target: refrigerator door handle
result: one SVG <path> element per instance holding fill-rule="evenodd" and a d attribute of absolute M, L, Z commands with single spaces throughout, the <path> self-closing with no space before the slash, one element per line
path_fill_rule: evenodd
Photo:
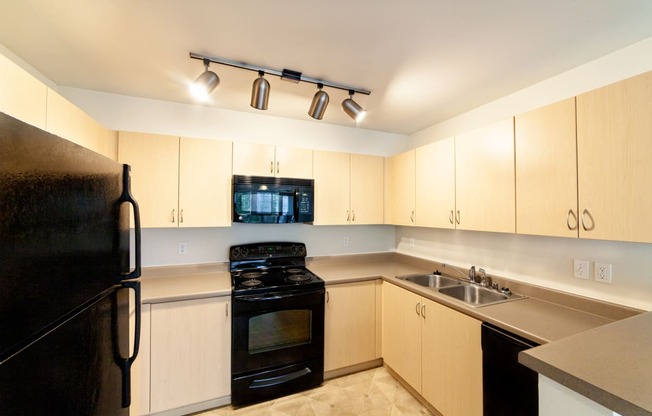
<path fill-rule="evenodd" d="M 125 202 L 131 204 L 133 207 L 134 214 L 135 240 L 135 267 L 133 271 L 121 274 L 123 279 L 133 279 L 141 276 L 141 230 L 139 208 L 137 203 L 131 194 L 130 179 L 130 166 L 127 164 L 123 164 L 123 191 L 120 200 L 121 203 Z"/>
<path fill-rule="evenodd" d="M 140 281 L 125 281 L 121 283 L 122 288 L 134 290 L 135 298 L 135 312 L 134 343 L 132 355 L 126 359 L 121 357 L 117 360 L 122 372 L 122 408 L 128 408 L 131 403 L 131 368 L 138 355 L 140 342 L 141 318 L 141 302 Z"/>

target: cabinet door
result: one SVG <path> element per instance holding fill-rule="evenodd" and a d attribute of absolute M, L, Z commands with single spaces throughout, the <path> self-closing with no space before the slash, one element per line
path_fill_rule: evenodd
<path fill-rule="evenodd" d="M 459 135 L 455 137 L 456 167 L 456 213 L 460 219 L 457 229 L 515 233 L 515 199 L 514 140 L 513 117 L 489 126 Z"/>
<path fill-rule="evenodd" d="M 141 319 L 139 352 L 132 371 L 132 403 L 130 407 L 130 416 L 141 415 L 145 415 L 150 413 L 150 354 L 151 348 L 150 339 L 151 330 L 150 326 L 151 318 L 151 305 L 147 304 L 143 304 L 141 308 Z M 134 340 L 130 340 L 132 346 Z M 134 316 L 129 318 L 135 320 Z"/>
<path fill-rule="evenodd" d="M 384 282 L 382 286 L 382 303 L 383 307 L 382 316 L 382 352 L 384 362 L 417 391 L 421 393 L 421 367 L 422 363 L 421 356 L 421 297 L 415 294 L 389 283 Z"/>
<path fill-rule="evenodd" d="M 423 385 L 422 396 L 445 416 L 481 416 L 483 412 L 481 326 L 481 322 L 435 302 L 423 298 L 424 308 L 422 312 L 424 325 L 422 338 L 423 376 Z"/>
<path fill-rule="evenodd" d="M 119 148 L 118 161 L 131 165 L 131 184 L 132 194 L 139 204 L 142 227 L 176 227 L 178 219 L 178 167 L 179 137 L 129 132 L 119 132 Z"/>
<path fill-rule="evenodd" d="M 151 412 L 153 413 L 202 402 L 230 395 L 230 328 L 229 297 L 219 297 L 194 300 L 154 304 L 151 309 Z"/>
<path fill-rule="evenodd" d="M 355 154 L 351 154 L 351 190 L 350 194 L 351 224 L 382 224 L 384 219 L 383 215 L 384 211 L 384 158 L 370 155 Z"/>
<path fill-rule="evenodd" d="M 232 142 L 187 138 L 182 137 L 180 141 L 179 160 L 179 227 L 231 226 L 231 178 Z"/>
<path fill-rule="evenodd" d="M 309 149 L 293 148 L 281 146 L 276 146 L 275 151 L 275 159 L 276 163 L 275 170 L 275 176 L 289 178 L 302 178 L 309 179 L 313 178 L 313 150 Z"/>
<path fill-rule="evenodd" d="M 272 145 L 267 145 L 237 142 L 233 142 L 233 174 L 240 175 L 265 176 L 274 176 L 276 171 L 275 162 L 275 147 Z"/>
<path fill-rule="evenodd" d="M 376 286 L 374 281 L 352 283 L 327 286 L 325 325 L 325 342 L 324 361 L 325 371 L 330 371 L 370 361 L 376 358 Z"/>
<path fill-rule="evenodd" d="M 515 117 L 516 204 L 516 231 L 521 234 L 531 234 L 564 237 L 578 237 L 576 137 L 575 108 L 575 98 L 571 98 Z"/>
<path fill-rule="evenodd" d="M 652 242 L 652 194 L 649 187 L 652 182 L 652 170 L 649 165 L 652 147 L 652 72 L 645 74 L 604 87 L 577 97 L 578 183 L 579 187 L 580 237 L 586 238 L 640 242 Z"/>
<path fill-rule="evenodd" d="M 46 130 L 46 101 L 48 88 L 45 85 L 8 59 L 4 56 L 0 55 L 0 104 L 0 111 L 13 117 L 44 130 Z"/>
<path fill-rule="evenodd" d="M 386 208 L 388 223 L 396 225 L 415 225 L 415 221 L 417 213 L 415 213 L 415 150 L 412 150 L 396 155 L 388 159 L 387 171 L 388 189 L 388 195 Z"/>
<path fill-rule="evenodd" d="M 319 225 L 330 225 L 347 224 L 350 220 L 350 155 L 345 153 L 322 151 L 314 151 L 314 158 L 315 188 L 315 215 L 314 224 Z"/>
<path fill-rule="evenodd" d="M 418 214 L 416 224 L 423 227 L 455 228 L 455 147 L 454 138 L 450 137 L 416 149 L 416 210 Z"/>

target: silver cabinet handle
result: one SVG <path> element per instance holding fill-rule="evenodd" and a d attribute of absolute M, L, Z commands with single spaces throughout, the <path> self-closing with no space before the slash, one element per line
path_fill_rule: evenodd
<path fill-rule="evenodd" d="M 449 218 L 449 222 L 452 224 L 454 224 L 454 212 L 452 209 L 450 212 Z"/>
<path fill-rule="evenodd" d="M 586 231 L 591 231 L 595 229 L 595 222 L 591 214 L 588 210 L 589 209 L 584 209 L 582 213 L 581 221 L 583 229 Z M 589 218 L 591 223 L 589 227 L 588 228 L 585 221 L 585 217 Z"/>
<path fill-rule="evenodd" d="M 421 308 L 421 315 L 425 320 L 426 316 L 426 306 L 424 303 Z"/>
<path fill-rule="evenodd" d="M 416 305 L 416 313 L 419 317 L 420 315 L 420 307 L 421 303 L 419 302 L 417 302 Z"/>
<path fill-rule="evenodd" d="M 460 224 L 460 212 L 458 209 L 456 212 L 455 220 L 458 225 Z"/>
<path fill-rule="evenodd" d="M 183 209 L 181 209 L 179 215 L 179 222 L 182 223 L 183 223 L 184 219 L 183 221 Z"/>
<path fill-rule="evenodd" d="M 355 220 L 355 212 L 356 211 L 352 210 L 352 217 L 351 221 L 354 222 Z"/>
<path fill-rule="evenodd" d="M 347 217 L 346 221 L 349 222 L 350 220 L 350 212 L 351 211 L 347 210 Z"/>
<path fill-rule="evenodd" d="M 567 226 L 569 230 L 577 230 L 578 224 L 578 219 L 576 215 L 572 209 L 568 209 L 567 220 Z M 574 225 L 571 225 L 571 218 L 573 219 Z"/>
<path fill-rule="evenodd" d="M 273 174 L 274 173 L 273 168 L 273 161 L 270 161 L 270 174 Z"/>
<path fill-rule="evenodd" d="M 277 174 L 280 173 L 280 162 L 277 161 L 277 167 L 276 172 Z"/>
<path fill-rule="evenodd" d="M 414 215 L 415 211 L 413 209 L 411 212 L 410 218 L 411 222 L 415 223 L 413 222 L 415 222 L 414 219 Z"/>
<path fill-rule="evenodd" d="M 175 209 L 173 209 L 171 213 L 171 222 L 174 223 L 175 223 Z"/>
<path fill-rule="evenodd" d="M 226 315 L 228 318 L 229 314 L 229 302 L 227 302 L 226 305 Z"/>
<path fill-rule="evenodd" d="M 330 295 L 328 290 L 326 290 L 326 303 L 329 303 L 330 299 Z"/>

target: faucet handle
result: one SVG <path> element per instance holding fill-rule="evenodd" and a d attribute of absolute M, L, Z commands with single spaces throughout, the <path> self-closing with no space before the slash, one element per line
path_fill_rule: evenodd
<path fill-rule="evenodd" d="M 482 268 L 479 269 L 480 277 L 480 281 L 481 285 L 485 287 L 489 284 L 490 284 L 490 278 L 488 278 L 484 269 Z"/>

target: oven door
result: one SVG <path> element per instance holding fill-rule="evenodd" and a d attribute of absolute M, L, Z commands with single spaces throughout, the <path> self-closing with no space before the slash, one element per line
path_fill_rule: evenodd
<path fill-rule="evenodd" d="M 233 296 L 232 346 L 232 371 L 234 375 L 265 370 L 290 364 L 318 359 L 323 359 L 324 337 L 324 288 L 318 288 L 249 295 Z"/>

